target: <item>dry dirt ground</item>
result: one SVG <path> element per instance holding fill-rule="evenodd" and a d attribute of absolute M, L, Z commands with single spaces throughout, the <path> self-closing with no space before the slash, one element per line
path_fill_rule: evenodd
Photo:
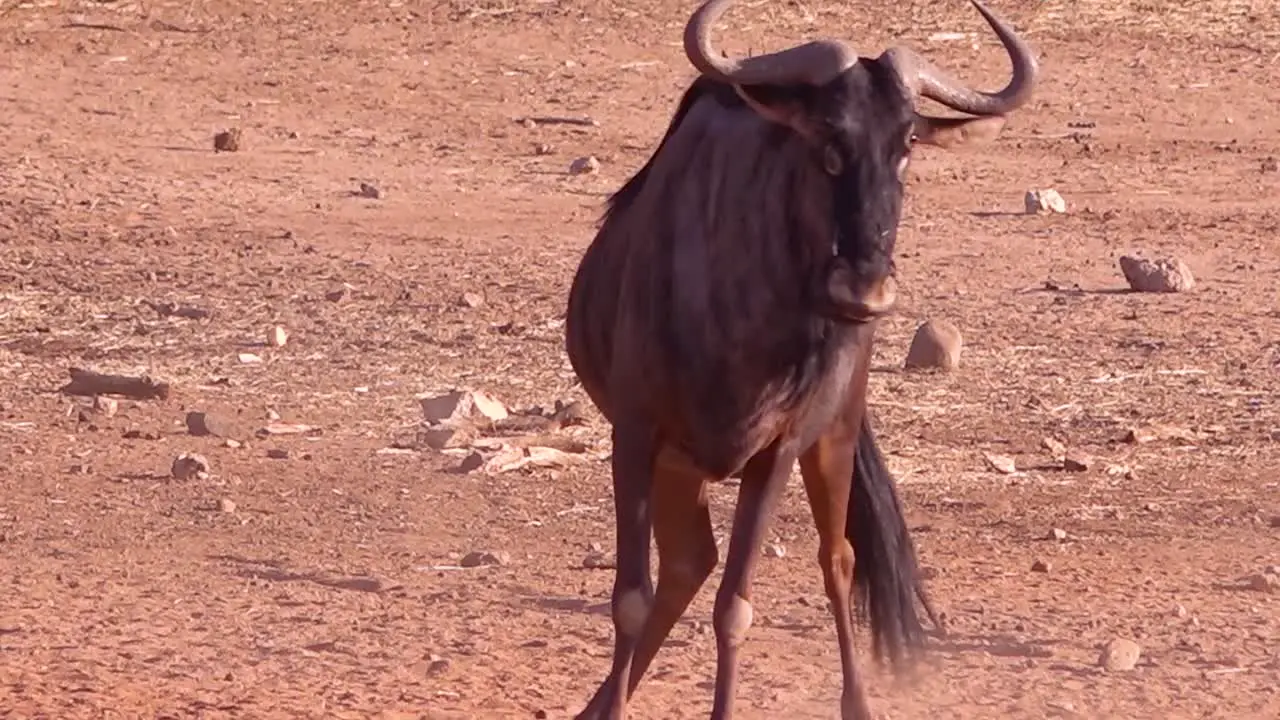
<path fill-rule="evenodd" d="M 6 2 L 0 15 L 0 183 L 0 716 L 19 718 L 567 718 L 604 677 L 610 651 L 609 570 L 582 568 L 593 544 L 613 548 L 606 424 L 590 409 L 586 424 L 557 431 L 591 446 L 567 466 L 458 472 L 459 457 L 416 444 L 420 393 L 482 388 L 516 409 L 584 399 L 562 351 L 566 289 L 605 198 L 652 151 L 691 71 L 677 43 L 693 0 L 581 0 Z M 1280 115 L 1280 5 L 1237 1 L 992 0 L 1042 51 L 1045 77 L 1037 98 L 991 147 L 960 153 L 922 150 L 914 165 L 899 245 L 904 304 L 880 331 L 873 406 L 939 604 L 952 623 L 912 685 L 866 666 L 876 706 L 894 718 L 1280 718 L 1280 595 L 1241 580 L 1280 563 L 1280 250 Z M 742 718 L 834 717 L 839 693 L 838 661 L 802 490 L 792 483 L 773 529 L 785 556 L 763 558 L 739 699 Z M 749 2 L 729 13 L 723 44 L 735 53 L 829 33 L 874 54 L 899 36 L 984 88 L 1002 84 L 1008 63 L 972 8 L 959 0 L 886 2 Z M 708 615 L 718 573 L 677 628 L 632 705 L 634 718 L 705 717 L 715 657 Z M 113 417 L 59 391 L 70 367 L 151 375 L 173 385 L 168 400 L 122 401 Z M 967 337 L 961 369 L 948 375 L 901 371 L 910 334 L 925 317 L 953 320 Z M 1193 293 L 1126 294 L 1116 259 L 1135 250 L 1180 256 L 1199 278 Z M 1130 673 L 1098 668 L 1100 648 L 1115 637 L 1136 640 L 1143 654 Z M 1024 190 L 1057 187 L 1071 205 L 1066 215 L 1020 215 Z M 1094 458 L 1086 471 L 1065 471 L 1041 444 L 1050 437 Z M 169 463 L 183 451 L 208 457 L 209 477 L 173 480 Z M 191 436 L 183 421 L 190 410 L 209 412 L 222 436 Z M 723 538 L 736 487 L 714 487 L 716 528 Z M 272 414 L 317 431 L 259 437 Z M 239 152 L 213 152 L 215 132 L 241 128 Z M 457 569 L 470 551 L 495 552 L 505 563 Z M 526 116 L 593 117 L 597 125 L 519 121 Z M 598 174 L 569 175 L 572 159 L 595 154 Z M 996 472 L 987 454 L 1014 458 L 1018 472 Z M 263 344 L 275 325 L 291 333 L 284 348 Z M 209 311 L 205 318 L 167 312 L 164 304 Z"/>

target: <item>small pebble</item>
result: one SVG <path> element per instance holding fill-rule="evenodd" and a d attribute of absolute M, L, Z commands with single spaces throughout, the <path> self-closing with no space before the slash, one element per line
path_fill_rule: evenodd
<path fill-rule="evenodd" d="M 589 552 L 585 557 L 583 561 L 583 567 L 587 569 L 607 569 L 616 567 L 616 563 L 603 552 Z"/>
<path fill-rule="evenodd" d="M 1031 566 L 1031 571 L 1033 572 L 1046 573 L 1050 571 L 1050 565 L 1046 562 L 1042 560 L 1035 560 Z"/>
<path fill-rule="evenodd" d="M 188 433 L 193 436 L 198 437 L 213 435 L 216 436 L 220 434 L 216 418 L 211 418 L 207 413 L 200 411 L 192 411 L 187 413 L 185 419 L 185 423 Z"/>
<path fill-rule="evenodd" d="M 461 560 L 459 564 L 465 568 L 474 568 L 484 566 L 499 566 L 508 564 L 510 561 L 510 557 L 508 553 L 500 551 L 496 552 L 480 551 L 474 551 L 465 555 Z"/>
<path fill-rule="evenodd" d="M 198 454 L 190 453 L 183 453 L 175 458 L 171 467 L 171 475 L 177 480 L 204 479 L 208 477 L 210 470 L 209 460 Z"/>
<path fill-rule="evenodd" d="M 1115 638 L 1104 647 L 1097 664 L 1109 672 L 1126 672 L 1134 669 L 1141 655 L 1141 649 L 1135 642 L 1122 638 Z"/>
<path fill-rule="evenodd" d="M 959 365 L 963 343 L 960 331 L 954 324 L 944 320 L 929 320 L 918 327 L 910 345 L 904 365 L 908 369 L 937 369 L 948 371 L 955 369 Z"/>
<path fill-rule="evenodd" d="M 1195 280 L 1188 266 L 1179 259 L 1173 258 L 1150 259 L 1132 256 L 1122 256 L 1118 261 L 1123 274 L 1132 289 L 1139 292 L 1187 292 L 1195 287 Z"/>
<path fill-rule="evenodd" d="M 583 156 L 572 161 L 569 168 L 569 173 L 573 175 L 593 174 L 599 171 L 600 167 L 599 161 L 593 156 Z"/>
<path fill-rule="evenodd" d="M 1064 456 L 1063 465 L 1064 470 L 1071 472 L 1081 472 L 1088 471 L 1092 465 L 1092 459 L 1086 455 L 1077 451 L 1070 451 Z"/>
<path fill-rule="evenodd" d="M 112 398 L 98 395 L 94 397 L 94 409 L 106 417 L 113 417 L 118 411 L 118 401 Z"/>
<path fill-rule="evenodd" d="M 1280 586 L 1280 576 L 1270 573 L 1264 572 L 1255 574 L 1249 577 L 1247 582 L 1250 589 L 1262 592 L 1275 592 Z"/>
<path fill-rule="evenodd" d="M 1024 204 L 1027 214 L 1056 213 L 1065 213 L 1067 209 L 1064 198 L 1055 190 L 1051 189 L 1028 190 L 1024 197 Z"/>
<path fill-rule="evenodd" d="M 225 131 L 216 133 L 213 139 L 213 143 L 215 152 L 238 152 L 241 148 L 241 130 L 235 126 Z"/>
<path fill-rule="evenodd" d="M 277 347 L 281 347 L 285 346 L 288 340 L 288 333 L 283 327 L 275 326 L 269 333 L 268 341 L 270 345 Z"/>

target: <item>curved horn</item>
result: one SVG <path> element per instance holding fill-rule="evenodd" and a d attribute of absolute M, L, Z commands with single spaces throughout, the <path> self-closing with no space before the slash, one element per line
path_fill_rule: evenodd
<path fill-rule="evenodd" d="M 734 85 L 803 83 L 821 86 L 857 62 L 857 54 L 842 43 L 832 40 L 814 41 L 773 53 L 735 60 L 722 56 L 712 45 L 710 38 L 711 28 L 727 9 L 733 0 L 706 0 L 691 16 L 685 28 L 684 46 L 687 57 L 696 69 L 707 77 Z"/>
<path fill-rule="evenodd" d="M 1025 104 L 1031 97 L 1039 71 L 1038 62 L 1032 50 L 1007 22 L 999 18 L 979 0 L 970 0 L 998 37 L 1008 53 L 1012 64 L 1012 78 L 1006 87 L 995 93 L 987 93 L 970 88 L 913 51 L 904 47 L 891 48 L 886 54 L 905 84 L 916 94 L 932 99 L 957 111 L 984 116 L 1005 114 Z"/>

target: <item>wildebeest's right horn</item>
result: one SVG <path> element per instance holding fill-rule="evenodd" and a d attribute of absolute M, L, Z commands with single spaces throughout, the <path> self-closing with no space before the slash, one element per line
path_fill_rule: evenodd
<path fill-rule="evenodd" d="M 993 94 L 972 89 L 906 47 L 892 48 L 886 52 L 904 82 L 913 92 L 941 103 L 957 111 L 984 116 L 1005 114 L 1023 105 L 1030 99 L 1038 74 L 1038 62 L 1032 50 L 1010 25 L 996 16 L 979 0 L 971 0 L 976 9 L 982 14 L 1009 54 L 1012 65 L 1012 78 L 1005 88 Z"/>
<path fill-rule="evenodd" d="M 774 53 L 735 60 L 723 57 L 713 47 L 710 40 L 710 29 L 734 0 L 707 0 L 690 17 L 684 33 L 684 49 L 691 63 L 705 76 L 735 85 L 805 83 L 815 85 L 823 85 L 857 62 L 857 54 L 842 43 L 832 40 L 814 41 Z"/>

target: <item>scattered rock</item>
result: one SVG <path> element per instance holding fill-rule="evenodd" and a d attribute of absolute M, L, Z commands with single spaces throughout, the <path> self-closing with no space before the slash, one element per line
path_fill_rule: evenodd
<path fill-rule="evenodd" d="M 210 317 L 213 313 L 209 309 L 166 302 L 160 303 L 143 300 L 147 304 L 162 317 L 178 317 L 188 319 L 202 319 Z"/>
<path fill-rule="evenodd" d="M 345 287 L 341 287 L 327 292 L 324 296 L 326 300 L 332 302 L 337 302 L 341 301 L 347 297 L 350 291 Z"/>
<path fill-rule="evenodd" d="M 125 431 L 121 436 L 126 439 L 159 440 L 161 436 L 158 432 L 151 430 L 144 430 L 133 428 Z"/>
<path fill-rule="evenodd" d="M 507 418 L 509 413 L 505 406 L 497 399 L 485 392 L 456 390 L 442 395 L 419 398 L 425 420 L 429 423 L 455 422 L 469 419 L 477 413 L 490 421 L 499 421 Z"/>
<path fill-rule="evenodd" d="M 1103 649 L 1098 660 L 1098 665 L 1109 672 L 1127 672 L 1133 670 L 1136 666 L 1141 654 L 1141 650 L 1137 643 L 1123 638 L 1117 638 L 1110 641 Z"/>
<path fill-rule="evenodd" d="M 474 433 L 467 428 L 447 426 L 424 428 L 418 432 L 417 439 L 421 444 L 438 451 L 446 449 L 463 448 L 468 446 L 474 438 Z"/>
<path fill-rule="evenodd" d="M 766 543 L 761 550 L 766 557 L 777 558 L 782 558 L 786 556 L 786 549 L 781 543 Z"/>
<path fill-rule="evenodd" d="M 369 183 L 361 182 L 358 190 L 356 194 L 360 197 L 370 199 L 379 199 L 381 195 L 379 188 Z"/>
<path fill-rule="evenodd" d="M 1125 442 L 1135 444 L 1144 444 L 1160 440 L 1172 440 L 1181 445 L 1195 445 L 1200 439 L 1196 433 L 1190 429 L 1171 426 L 1155 426 L 1128 429 L 1123 438 Z"/>
<path fill-rule="evenodd" d="M 183 453 L 175 458 L 171 467 L 171 475 L 177 480 L 200 479 L 207 479 L 210 471 L 210 465 L 206 458 L 198 454 L 190 453 Z"/>
<path fill-rule="evenodd" d="M 1064 443 L 1052 437 L 1046 437 L 1041 440 L 1041 446 L 1050 453 L 1054 459 L 1063 459 L 1066 453 L 1066 447 Z"/>
<path fill-rule="evenodd" d="M 1065 456 L 1063 460 L 1063 469 L 1070 472 L 1081 472 L 1088 471 L 1091 467 L 1093 463 L 1092 459 L 1088 456 L 1078 451 L 1070 451 Z"/>
<path fill-rule="evenodd" d="M 554 149 L 550 144 L 544 143 L 535 144 L 534 153 L 541 156 L 549 155 L 553 153 Z"/>
<path fill-rule="evenodd" d="M 1188 611 L 1186 607 L 1181 604 L 1175 604 L 1173 609 L 1173 613 L 1175 617 L 1180 618 L 1184 618 L 1188 616 Z"/>
<path fill-rule="evenodd" d="M 237 449 L 242 447 L 242 443 L 234 439 L 227 438 L 224 442 L 224 446 L 231 449 Z"/>
<path fill-rule="evenodd" d="M 1079 715 L 1075 704 L 1067 700 L 1049 700 L 1044 704 L 1049 708 L 1055 711 L 1059 714 L 1071 717 Z"/>
<path fill-rule="evenodd" d="M 907 354 L 904 366 L 908 369 L 939 369 L 949 371 L 959 366 L 962 345 L 961 333 L 955 325 L 945 320 L 931 320 L 922 324 L 916 331 Z"/>
<path fill-rule="evenodd" d="M 1280 589 L 1280 575 L 1265 572 L 1253 574 L 1247 578 L 1246 583 L 1251 590 L 1270 593 Z"/>
<path fill-rule="evenodd" d="M 286 435 L 305 435 L 320 434 L 323 429 L 316 426 L 298 423 L 288 423 L 272 422 L 254 433 L 260 437 Z"/>
<path fill-rule="evenodd" d="M 1014 460 L 1007 456 L 986 452 L 984 458 L 989 466 L 993 469 L 1004 474 L 1012 474 L 1017 472 L 1016 464 Z"/>
<path fill-rule="evenodd" d="M 219 500 L 218 507 L 221 512 L 228 513 L 234 513 L 237 509 L 236 503 L 229 499 L 224 498 Z"/>
<path fill-rule="evenodd" d="M 478 469 L 484 465 L 484 457 L 479 451 L 473 451 L 462 459 L 455 471 L 459 473 L 468 473 Z"/>
<path fill-rule="evenodd" d="M 1195 282 L 1189 267 L 1179 259 L 1171 258 L 1149 259 L 1131 256 L 1122 256 L 1118 261 L 1124 276 L 1133 290 L 1141 292 L 1185 292 L 1194 288 Z"/>
<path fill-rule="evenodd" d="M 285 346 L 288 341 L 288 333 L 283 327 L 275 326 L 270 332 L 268 336 L 268 344 L 272 346 L 279 347 Z"/>
<path fill-rule="evenodd" d="M 253 353 L 243 352 L 238 354 L 238 360 L 243 364 L 258 364 L 262 362 L 262 357 Z"/>
<path fill-rule="evenodd" d="M 1031 572 L 1047 573 L 1051 570 L 1050 565 L 1046 561 L 1040 560 L 1035 560 L 1031 566 Z"/>
<path fill-rule="evenodd" d="M 1027 214 L 1058 213 L 1065 213 L 1067 209 L 1064 198 L 1054 189 L 1045 189 L 1041 190 L 1028 190 L 1024 197 L 1024 205 Z"/>
<path fill-rule="evenodd" d="M 574 159 L 571 163 L 569 169 L 569 174 L 574 175 L 593 174 L 599 171 L 600 165 L 598 159 L 593 156 L 585 156 Z"/>
<path fill-rule="evenodd" d="M 587 554 L 583 561 L 583 567 L 587 569 L 610 569 L 616 567 L 616 562 L 603 552 L 592 551 Z"/>
<path fill-rule="evenodd" d="M 1159 438 L 1155 431 L 1150 428 L 1133 428 L 1126 431 L 1124 438 L 1125 442 L 1133 444 L 1143 444 L 1155 441 Z"/>
<path fill-rule="evenodd" d="M 583 462 L 586 456 L 568 453 L 554 448 L 536 446 L 522 447 L 505 446 L 485 464 L 485 471 L 493 473 L 508 472 L 528 467 L 551 468 L 563 468 Z"/>
<path fill-rule="evenodd" d="M 290 459 L 290 452 L 286 449 L 276 448 L 272 448 L 267 450 L 266 454 L 268 458 L 275 459 Z"/>
<path fill-rule="evenodd" d="M 1048 539 L 1060 542 L 1067 540 L 1068 536 L 1067 532 L 1065 530 L 1058 528 L 1052 528 L 1049 533 Z"/>
<path fill-rule="evenodd" d="M 586 422 L 585 412 L 580 401 L 573 401 L 567 404 L 563 404 L 560 400 L 556 400 L 554 409 L 551 418 L 559 424 L 561 428 L 573 425 L 580 425 Z"/>
<path fill-rule="evenodd" d="M 98 395 L 94 396 L 93 405 L 94 410 L 104 416 L 109 418 L 115 416 L 118 411 L 118 401 L 112 398 Z"/>
<path fill-rule="evenodd" d="M 461 305 L 472 308 L 478 308 L 485 304 L 484 297 L 478 293 L 472 292 L 464 292 L 459 299 Z"/>
<path fill-rule="evenodd" d="M 189 434 L 196 437 L 209 436 L 220 436 L 224 434 L 221 423 L 216 416 L 212 417 L 205 412 L 199 411 L 192 411 L 187 413 L 185 420 L 186 427 Z"/>
<path fill-rule="evenodd" d="M 1129 466 L 1122 464 L 1108 464 L 1105 469 L 1106 475 L 1121 477 L 1125 479 L 1132 480 L 1136 480 L 1136 474 Z M 1148 511 L 1156 508 L 1148 507 Z"/>
<path fill-rule="evenodd" d="M 232 127 L 225 131 L 219 132 L 214 135 L 213 142 L 215 152 L 236 152 L 241 149 L 242 131 L 237 127 Z"/>
<path fill-rule="evenodd" d="M 460 561 L 460 565 L 465 568 L 472 568 L 484 566 L 501 566 L 510 563 L 510 557 L 508 553 L 501 551 L 492 552 L 488 551 L 474 551 L 465 555 Z"/>

